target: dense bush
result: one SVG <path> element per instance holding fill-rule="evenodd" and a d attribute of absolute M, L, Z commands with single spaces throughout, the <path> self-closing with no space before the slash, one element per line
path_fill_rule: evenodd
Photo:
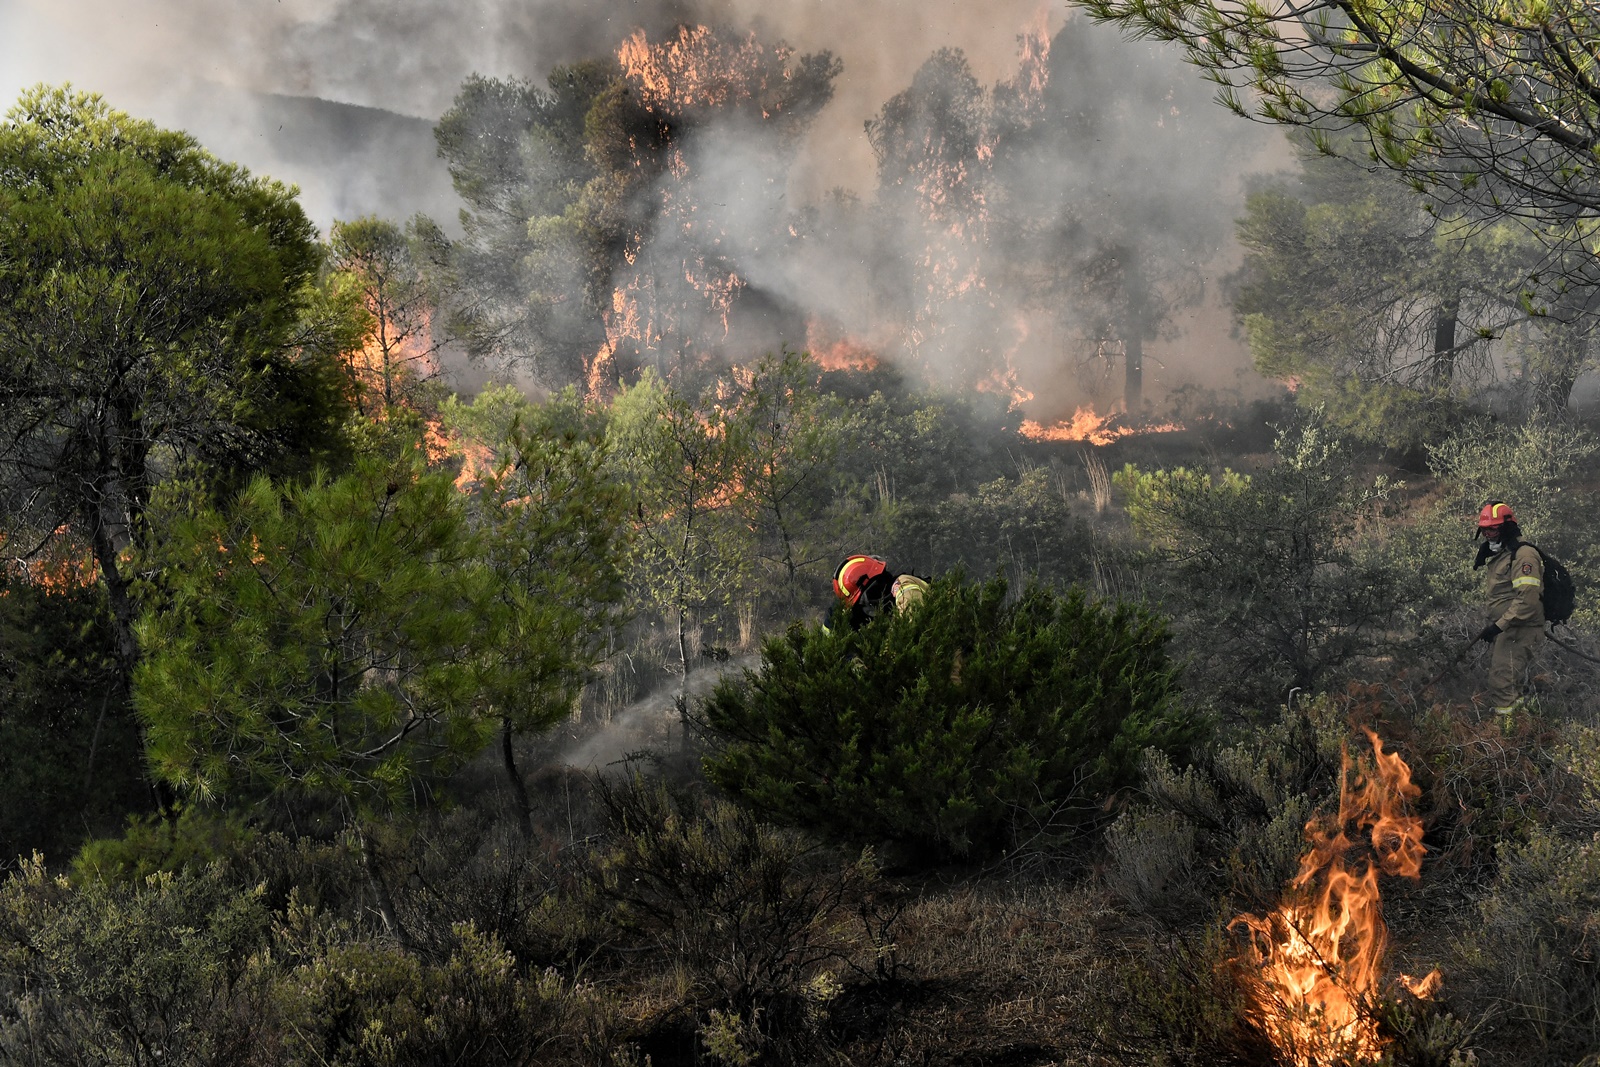
<path fill-rule="evenodd" d="M 240 889 L 221 864 L 153 875 L 135 882 L 53 880 L 36 860 L 0 887 L 0 1062 L 72 1067 L 90 1062 L 116 1067 L 168 1064 L 249 1067 L 419 1067 L 430 1064 L 604 1063 L 607 1012 L 589 993 L 552 971 L 526 972 L 495 939 L 459 922 L 433 953 L 412 952 L 368 927 L 304 902 L 297 891 L 278 909 L 270 906 L 262 887 Z"/>
<path fill-rule="evenodd" d="M 1318 803 L 1335 789 L 1341 745 L 1349 733 L 1344 710 L 1328 698 L 1281 708 L 1277 714 L 1257 716 L 1242 728 L 1226 732 L 1214 744 L 1196 752 L 1191 765 L 1176 765 L 1160 752 L 1147 752 L 1143 763 L 1141 797 L 1106 831 L 1109 860 L 1103 875 L 1109 889 L 1139 912 L 1193 921 L 1208 917 L 1218 897 L 1229 898 L 1240 909 L 1261 909 L 1274 903 L 1304 850 L 1303 827 Z"/>
<path fill-rule="evenodd" d="M 1480 901 L 1477 925 L 1462 941 L 1462 956 L 1477 978 L 1502 1029 L 1512 1032 L 1523 1050 L 1518 1062 L 1525 1064 L 1577 1063 L 1600 1046 L 1600 967 L 1592 946 L 1600 920 L 1600 841 L 1570 839 L 1538 829 L 1525 844 L 1502 846 L 1499 873 L 1492 890 Z"/>
<path fill-rule="evenodd" d="M 1134 780 L 1141 751 L 1149 747 L 1182 754 L 1196 734 L 1197 723 L 1176 709 L 1163 623 L 1141 607 L 1092 601 L 1080 588 L 1063 595 L 1036 587 L 1011 600 L 1001 580 L 977 586 L 954 576 L 937 582 L 916 612 L 889 615 L 859 630 L 799 626 L 765 644 L 761 669 L 718 686 L 703 713 L 716 748 L 704 764 L 711 780 L 760 812 L 850 841 L 892 841 L 914 847 L 926 858 L 989 857 L 1042 833 L 1066 835 L 1111 794 Z"/>
<path fill-rule="evenodd" d="M 1131 465 L 1114 475 L 1136 532 L 1148 541 L 1163 605 L 1173 612 L 1180 646 L 1191 659 L 1193 678 L 1208 691 L 1248 704 L 1276 704 L 1292 688 L 1323 689 L 1367 656 L 1393 654 L 1401 644 L 1392 626 L 1413 594 L 1414 574 L 1370 550 L 1365 530 L 1373 526 L 1392 487 L 1382 478 L 1368 480 L 1359 470 L 1354 452 L 1314 415 L 1282 429 L 1275 443 L 1273 464 L 1249 477 L 1227 470 L 1215 475 L 1183 468 L 1147 472 Z"/>
<path fill-rule="evenodd" d="M 6 786 L 0 809 L 0 864 L 39 850 L 53 857 L 70 851 L 87 831 L 114 830 L 127 812 L 149 806 L 152 797 L 142 774 L 142 739 L 131 707 L 115 670 L 114 643 L 103 593 L 98 587 L 74 585 L 72 571 L 64 567 L 51 581 L 35 582 L 8 575 L 0 576 L 0 779 Z"/>
<path fill-rule="evenodd" d="M 217 869 L 159 874 L 134 885 L 93 881 L 77 887 L 50 877 L 37 856 L 0 888 L 0 1005 L 0 1062 L 41 1064 L 198 1064 L 236 1062 L 257 1042 L 260 1013 L 244 1006 L 250 1001 L 248 971 L 253 953 L 265 944 L 270 918 L 257 893 L 230 886 Z"/>

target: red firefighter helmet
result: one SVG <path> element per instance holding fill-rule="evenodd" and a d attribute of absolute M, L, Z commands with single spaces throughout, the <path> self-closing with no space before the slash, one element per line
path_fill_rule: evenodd
<path fill-rule="evenodd" d="M 846 559 L 838 568 L 834 577 L 834 590 L 837 596 L 846 603 L 854 605 L 861 595 L 862 587 L 868 580 L 884 573 L 887 569 L 885 562 L 877 557 L 862 555 L 855 555 Z"/>
<path fill-rule="evenodd" d="M 1478 530 L 1482 532 L 1499 527 L 1507 522 L 1516 522 L 1516 517 L 1510 505 L 1499 501 L 1491 501 L 1483 506 L 1480 512 L 1477 525 Z"/>

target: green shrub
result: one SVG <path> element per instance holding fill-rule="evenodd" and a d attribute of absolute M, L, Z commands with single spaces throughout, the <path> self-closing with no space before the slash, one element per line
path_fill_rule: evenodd
<path fill-rule="evenodd" d="M 1140 753 L 1149 747 L 1182 754 L 1196 735 L 1197 723 L 1177 711 L 1163 623 L 1141 607 L 1091 601 L 1080 588 L 1064 594 L 1034 587 L 1012 601 L 1002 580 L 976 586 L 954 576 L 937 582 L 917 611 L 885 617 L 857 631 L 798 626 L 765 644 L 761 669 L 715 689 L 703 712 L 716 749 L 704 762 L 709 779 L 743 802 L 773 818 L 853 842 L 893 841 L 911 847 L 928 859 L 989 856 L 1041 837 L 1064 837 L 1095 813 L 1107 795 L 1135 781 Z"/>
<path fill-rule="evenodd" d="M 1368 529 L 1383 514 L 1393 487 L 1383 478 L 1368 480 L 1353 449 L 1333 432 L 1320 412 L 1302 415 L 1277 434 L 1273 464 L 1248 477 L 1227 469 L 1215 475 L 1184 468 L 1148 471 L 1129 465 L 1114 475 L 1134 530 L 1153 551 L 1151 573 L 1164 609 L 1172 613 L 1179 646 L 1189 661 L 1187 678 L 1193 688 L 1256 707 L 1276 703 L 1291 689 L 1324 690 L 1370 656 L 1394 657 L 1406 644 L 1394 625 L 1414 595 L 1415 573 L 1372 550 Z"/>
<path fill-rule="evenodd" d="M 1592 946 L 1600 923 L 1600 840 L 1570 840 L 1545 830 L 1535 830 L 1525 845 L 1501 845 L 1499 874 L 1491 892 L 1479 903 L 1479 922 L 1463 935 L 1462 953 L 1498 1016 L 1499 1043 L 1520 1049 L 1517 1063 L 1532 1064 L 1576 1063 L 1600 1045 L 1600 969 Z"/>
<path fill-rule="evenodd" d="M 1181 769 L 1160 752 L 1146 752 L 1141 768 L 1143 797 L 1107 830 L 1108 861 L 1103 873 L 1107 886 L 1136 911 L 1174 919 L 1197 920 L 1209 914 L 1219 898 L 1229 898 L 1234 908 L 1258 910 L 1275 904 L 1305 849 L 1303 828 L 1318 803 L 1336 789 L 1341 745 L 1350 734 L 1342 707 L 1325 697 L 1279 709 L 1276 715 L 1257 717 L 1241 728 L 1225 733 Z"/>
<path fill-rule="evenodd" d="M 609 828 L 587 858 L 582 878 L 587 911 L 596 934 L 609 943 L 622 942 L 633 952 L 648 948 L 658 960 L 684 973 L 690 1008 L 702 1013 L 713 1006 L 743 1014 L 747 1021 L 764 1014 L 769 1025 L 782 1023 L 776 1001 L 801 997 L 805 986 L 847 958 L 854 947 L 858 911 L 877 881 L 877 867 L 869 851 L 849 863 L 802 834 L 765 824 L 724 799 L 707 801 L 635 778 L 626 784 L 598 788 Z M 639 956 L 629 955 L 628 967 L 637 967 Z"/>
<path fill-rule="evenodd" d="M 248 986 L 252 956 L 267 943 L 270 916 L 257 891 L 242 891 L 228 884 L 219 868 L 155 874 L 134 884 L 91 881 L 79 886 L 48 876 L 37 856 L 0 886 L 0 1029 L 0 1062 L 63 1066 L 90 1063 L 110 1065 L 241 1063 L 258 1042 L 262 1018 L 252 1010 L 236 1010 Z"/>
<path fill-rule="evenodd" d="M 121 837 L 97 838 L 84 843 L 73 861 L 73 877 L 76 882 L 88 879 L 141 883 L 150 875 L 223 862 L 251 847 L 256 836 L 239 816 L 226 816 L 186 806 L 173 819 L 157 814 L 131 816 Z"/>
<path fill-rule="evenodd" d="M 533 1062 L 534 1049 L 577 1051 L 563 1031 L 572 990 L 551 971 L 527 979 L 519 974 L 510 955 L 495 941 L 462 924 L 454 930 L 459 944 L 447 958 L 432 964 L 389 943 L 364 939 L 330 945 L 307 944 L 311 956 L 276 981 L 273 1006 L 281 1013 L 290 1063 L 323 1064 L 333 1067 L 426 1067 L 452 1064 L 521 1065 Z"/>

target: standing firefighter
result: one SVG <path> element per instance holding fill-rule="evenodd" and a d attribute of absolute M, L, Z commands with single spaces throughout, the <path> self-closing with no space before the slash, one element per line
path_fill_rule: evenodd
<path fill-rule="evenodd" d="M 1496 714 L 1508 715 L 1525 703 L 1521 691 L 1529 663 L 1544 638 L 1545 613 L 1542 601 L 1545 562 L 1538 548 L 1520 541 L 1521 531 L 1510 504 L 1495 500 L 1483 505 L 1478 521 L 1478 536 L 1484 538 L 1473 567 L 1487 567 L 1489 621 L 1479 638 L 1494 645 L 1488 679 L 1488 694 Z"/>
<path fill-rule="evenodd" d="M 906 611 L 920 601 L 928 588 L 928 581 L 909 573 L 900 574 L 890 571 L 882 559 L 866 555 L 853 555 L 840 564 L 834 576 L 834 591 L 841 602 L 851 607 L 850 621 L 853 628 L 859 628 L 886 610 Z"/>

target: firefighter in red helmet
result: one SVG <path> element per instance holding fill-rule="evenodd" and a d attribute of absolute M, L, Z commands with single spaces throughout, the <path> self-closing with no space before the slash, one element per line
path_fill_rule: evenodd
<path fill-rule="evenodd" d="M 1474 569 L 1487 567 L 1489 620 L 1479 638 L 1493 644 L 1487 694 L 1496 714 L 1509 715 L 1524 704 L 1523 687 L 1530 661 L 1545 638 L 1543 601 L 1544 564 L 1540 551 L 1520 540 L 1521 530 L 1511 505 L 1497 499 L 1482 506 L 1477 525 L 1477 536 L 1482 538 Z"/>
<path fill-rule="evenodd" d="M 835 594 L 842 603 L 850 607 L 850 622 L 857 629 L 887 610 L 906 611 L 920 601 L 928 588 L 928 581 L 913 574 L 892 572 L 881 558 L 868 555 L 852 555 L 843 561 L 836 570 L 833 583 Z"/>

